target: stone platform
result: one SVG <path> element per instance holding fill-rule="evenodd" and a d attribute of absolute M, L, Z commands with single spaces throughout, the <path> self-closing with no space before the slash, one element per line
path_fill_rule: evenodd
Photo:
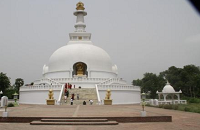
<path fill-rule="evenodd" d="M 141 119 L 145 119 L 140 117 L 141 105 L 114 105 L 110 106 L 104 105 L 85 105 L 87 106 L 79 105 L 75 105 L 71 106 L 71 105 L 58 106 L 36 105 L 21 105 L 18 107 L 8 108 L 9 113 L 10 117 L 14 120 L 20 119 L 20 118 L 25 120 L 23 121 L 28 123 L 20 123 L 0 122 L 1 130 L 13 130 L 13 128 L 17 128 L 21 130 L 27 130 L 25 129 L 33 130 L 37 129 L 48 130 L 54 130 L 52 129 L 61 130 L 65 129 L 74 130 L 100 130 L 109 129 L 122 130 L 124 129 L 129 130 L 136 129 L 150 130 L 148 129 L 157 130 L 157 129 L 164 130 L 175 130 L 179 129 L 184 130 L 190 129 L 194 130 L 198 130 L 200 127 L 199 120 L 200 122 L 200 114 L 173 110 L 169 110 L 157 108 L 149 107 L 144 107 L 147 112 L 147 118 L 156 117 L 154 116 L 161 117 L 165 117 L 172 116 L 172 122 L 138 122 L 140 123 L 135 122 L 133 123 L 126 121 L 134 118 L 137 120 Z M 82 118 L 87 117 L 91 119 L 97 117 L 100 119 L 104 119 L 106 116 L 111 121 L 117 117 L 118 119 L 122 119 L 124 122 L 118 120 L 119 124 L 110 126 L 106 125 L 102 125 L 98 126 L 98 125 L 92 126 L 94 125 L 85 126 L 81 125 L 81 126 L 68 126 L 64 125 L 54 126 L 43 125 L 45 126 L 30 125 L 30 121 L 27 121 L 27 119 L 36 119 L 40 120 L 44 117 L 49 118 L 58 118 L 56 117 L 64 118 L 68 117 L 69 118 Z M 4 108 L 0 108 L 0 115 L 2 115 L 3 109 Z M 9 119 L 7 118 L 2 118 L 1 116 L 1 121 L 3 119 Z"/>

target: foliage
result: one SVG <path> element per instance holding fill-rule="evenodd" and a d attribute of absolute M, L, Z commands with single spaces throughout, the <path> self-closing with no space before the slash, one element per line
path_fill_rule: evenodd
<path fill-rule="evenodd" d="M 158 106 L 159 108 L 163 108 L 164 106 L 164 104 L 159 104 Z"/>
<path fill-rule="evenodd" d="M 177 91 L 182 90 L 184 96 L 191 97 L 200 97 L 200 72 L 199 68 L 193 65 L 187 65 L 182 68 L 177 68 L 173 66 L 171 67 L 167 70 L 160 73 L 160 75 L 165 76 L 166 78 L 174 88 Z"/>
<path fill-rule="evenodd" d="M 24 85 L 24 80 L 20 78 L 17 78 L 15 81 L 15 88 L 17 92 L 18 94 L 19 92 L 19 88 Z"/>
<path fill-rule="evenodd" d="M 167 109 L 183 111 L 189 112 L 200 113 L 200 103 L 190 103 L 188 104 L 161 104 L 158 106 L 152 106 L 150 107 L 155 107 Z"/>
<path fill-rule="evenodd" d="M 186 107 L 185 106 L 184 111 L 188 111 L 189 113 L 190 109 L 189 107 Z"/>
<path fill-rule="evenodd" d="M 138 80 L 133 80 L 133 85 L 141 86 L 141 91 L 149 94 L 149 98 L 156 98 L 157 94 L 156 93 L 157 90 L 160 90 L 160 86 L 164 86 L 164 85 L 166 81 L 161 77 L 156 75 L 157 74 L 149 73 L 145 73 L 143 78 L 141 80 L 137 79 Z"/>
<path fill-rule="evenodd" d="M 8 107 L 14 107 L 14 104 L 12 103 L 8 103 Z"/>
<path fill-rule="evenodd" d="M 14 89 L 8 89 L 6 90 L 4 96 L 5 94 L 8 98 L 9 99 L 13 99 L 13 94 L 17 91 Z"/>
<path fill-rule="evenodd" d="M 0 75 L 0 92 L 1 90 L 4 94 L 6 90 L 6 89 L 10 87 L 10 80 L 6 75 L 6 74 L 1 72 Z"/>
<path fill-rule="evenodd" d="M 187 102 L 192 103 L 200 103 L 200 99 L 198 98 L 185 97 L 182 97 L 183 100 L 187 100 Z"/>
<path fill-rule="evenodd" d="M 179 106 L 180 105 L 172 105 L 172 109 L 177 110 L 178 110 Z"/>
<path fill-rule="evenodd" d="M 166 104 L 162 107 L 165 109 L 172 109 L 173 108 L 171 104 Z"/>
<path fill-rule="evenodd" d="M 178 68 L 174 66 L 169 67 L 168 70 L 166 70 L 162 72 L 158 75 L 151 73 L 145 73 L 143 78 L 141 79 L 133 80 L 132 84 L 134 85 L 141 86 L 141 91 L 146 93 L 150 91 L 150 98 L 154 98 L 157 96 L 156 91 L 161 91 L 165 85 L 166 81 L 170 81 L 168 82 L 174 87 L 175 91 L 177 91 L 181 90 L 183 94 L 183 96 L 187 97 L 200 98 L 200 70 L 197 66 L 191 65 L 187 65 L 182 68 Z M 191 99 L 191 102 L 198 102 L 198 100 L 196 99 Z"/>

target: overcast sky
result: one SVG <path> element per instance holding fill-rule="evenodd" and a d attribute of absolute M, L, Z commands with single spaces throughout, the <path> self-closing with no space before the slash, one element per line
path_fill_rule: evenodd
<path fill-rule="evenodd" d="M 150 72 L 158 74 L 171 66 L 182 67 L 189 64 L 200 66 L 200 16 L 187 1 L 183 0 L 81 0 L 85 5 L 85 10 L 89 14 L 85 17 L 86 31 L 92 33 L 92 42 L 97 46 L 101 47 L 110 55 L 112 62 L 118 66 L 119 73 L 119 77 L 125 79 L 130 84 L 133 79 L 142 78 L 145 72 Z M 27 84 L 42 77 L 42 69 L 44 64 L 48 64 L 48 60 L 53 52 L 66 44 L 69 40 L 69 33 L 74 32 L 74 26 L 76 18 L 73 14 L 76 8 L 76 4 L 80 0 L 0 0 L 0 72 L 6 73 L 11 79 L 13 85 L 15 78 L 23 78 Z"/>

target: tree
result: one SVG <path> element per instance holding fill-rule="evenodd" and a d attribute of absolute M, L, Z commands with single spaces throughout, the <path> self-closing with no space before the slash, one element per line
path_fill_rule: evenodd
<path fill-rule="evenodd" d="M 143 82 L 142 87 L 142 91 L 144 91 L 146 93 L 150 91 L 151 92 L 150 94 L 150 98 L 156 98 L 157 95 L 156 92 L 161 90 L 161 89 L 165 84 L 166 81 L 160 76 L 155 75 L 157 74 L 149 73 L 145 73 L 143 78 L 142 81 Z"/>
<path fill-rule="evenodd" d="M 142 80 L 138 79 L 137 80 L 133 80 L 132 83 L 133 85 L 138 86 L 142 86 Z"/>
<path fill-rule="evenodd" d="M 20 87 L 24 85 L 24 80 L 20 78 L 17 78 L 15 81 L 15 85 L 14 83 L 16 91 L 19 93 L 19 91 Z"/>
<path fill-rule="evenodd" d="M 164 79 L 162 76 L 157 76 L 156 74 L 150 73 L 145 73 L 143 78 L 140 80 L 141 79 L 133 80 L 132 84 L 133 82 L 133 85 L 141 86 L 141 92 L 143 92 L 148 93 L 150 98 L 156 98 L 157 94 L 156 93 L 157 90 L 161 91 L 161 87 L 162 89 L 163 87 L 164 86 L 166 81 Z"/>
<path fill-rule="evenodd" d="M 195 99 L 196 95 L 199 95 L 200 91 L 199 92 L 200 87 L 199 82 L 200 72 L 199 68 L 193 65 L 187 65 L 185 66 L 184 66 L 183 70 L 185 73 L 184 78 L 185 88 L 187 91 L 190 97 L 194 97 Z"/>
<path fill-rule="evenodd" d="M 2 73 L 1 71 L 0 76 L 0 91 L 3 91 L 3 94 L 8 87 L 9 89 L 10 84 L 10 80 L 6 75 L 6 73 Z"/>
<path fill-rule="evenodd" d="M 182 90 L 182 92 L 185 96 L 190 97 L 200 97 L 200 86 L 199 82 L 200 72 L 199 68 L 193 65 L 187 65 L 182 68 L 177 68 L 173 66 L 169 68 L 169 69 L 165 71 L 160 73 L 160 75 L 165 76 L 165 77 L 170 83 L 174 88 L 177 91 Z"/>
<path fill-rule="evenodd" d="M 147 93 L 145 92 L 151 91 L 150 97 L 153 98 L 156 96 L 156 90 L 161 91 L 165 85 L 165 79 L 169 81 L 170 84 L 174 87 L 175 91 L 183 90 L 182 91 L 183 95 L 187 97 L 200 97 L 200 68 L 194 65 L 187 65 L 182 68 L 178 68 L 174 66 L 169 67 L 168 70 L 166 70 L 162 72 L 161 71 L 158 77 L 156 74 L 150 73 L 145 73 L 143 78 L 141 79 L 133 80 L 133 85 L 136 85 L 141 86 L 141 91 Z"/>

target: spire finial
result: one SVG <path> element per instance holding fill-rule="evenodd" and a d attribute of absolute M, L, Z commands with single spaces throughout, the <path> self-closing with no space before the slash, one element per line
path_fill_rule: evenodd
<path fill-rule="evenodd" d="M 84 4 L 81 2 L 79 2 L 75 5 L 77 6 L 76 9 L 79 10 L 84 10 L 85 8 L 84 9 Z"/>
<path fill-rule="evenodd" d="M 169 82 L 168 79 L 166 84 L 169 85 L 171 84 Z"/>

